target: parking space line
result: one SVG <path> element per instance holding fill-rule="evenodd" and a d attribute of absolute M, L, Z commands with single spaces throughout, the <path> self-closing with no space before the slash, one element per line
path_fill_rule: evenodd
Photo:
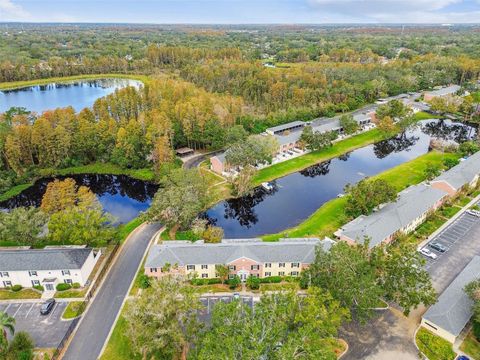
<path fill-rule="evenodd" d="M 23 305 L 23 303 L 21 304 L 20 305 L 12 317 L 15 318 L 18 312 Z"/>
<path fill-rule="evenodd" d="M 4 312 L 6 313 L 11 305 L 10 302 L 5 309 Z"/>
<path fill-rule="evenodd" d="M 49 319 L 54 313 L 57 308 L 59 304 L 58 302 L 56 303 L 55 303 L 53 308 L 51 312 L 50 313 L 47 318 Z"/>
<path fill-rule="evenodd" d="M 25 316 L 25 318 L 27 318 L 30 312 L 34 306 L 36 304 L 32 303 L 32 305 L 28 311 Z"/>

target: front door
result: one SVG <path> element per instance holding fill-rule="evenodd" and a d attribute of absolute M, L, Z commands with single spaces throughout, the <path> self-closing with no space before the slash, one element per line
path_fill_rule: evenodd
<path fill-rule="evenodd" d="M 244 282 L 246 281 L 249 275 L 249 272 L 245 270 L 242 270 L 238 271 L 238 276 L 239 276 L 241 281 Z"/>
<path fill-rule="evenodd" d="M 53 284 L 48 283 L 46 284 L 45 285 L 45 289 L 48 291 L 53 291 L 54 289 L 54 288 Z"/>

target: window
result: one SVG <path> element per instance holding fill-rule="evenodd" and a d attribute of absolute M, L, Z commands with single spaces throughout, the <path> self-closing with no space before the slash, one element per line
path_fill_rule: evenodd
<path fill-rule="evenodd" d="M 66 279 L 63 281 L 67 284 L 71 284 L 74 282 L 70 279 Z"/>
<path fill-rule="evenodd" d="M 229 270 L 234 271 L 236 270 L 236 266 L 234 265 L 230 265 L 229 268 Z"/>
<path fill-rule="evenodd" d="M 259 276 L 261 275 L 257 273 L 255 274 L 251 275 L 255 277 L 258 278 L 261 277 Z"/>
<path fill-rule="evenodd" d="M 195 265 L 187 265 L 187 270 L 195 270 Z"/>
<path fill-rule="evenodd" d="M 280 276 L 284 276 L 285 274 L 285 272 L 281 271 L 283 272 L 279 272 L 278 275 Z"/>
<path fill-rule="evenodd" d="M 291 267 L 294 268 L 299 268 L 299 263 L 291 263 Z"/>
<path fill-rule="evenodd" d="M 265 272 L 265 276 L 268 277 L 272 276 L 271 275 L 271 272 Z"/>
<path fill-rule="evenodd" d="M 33 288 L 35 286 L 39 286 L 40 284 L 41 283 L 37 280 L 33 280 L 31 281 Z"/>
<path fill-rule="evenodd" d="M 208 269 L 208 265 L 201 265 L 201 269 Z"/>
<path fill-rule="evenodd" d="M 264 267 L 265 265 L 265 268 L 271 268 L 271 263 L 265 263 Z"/>
<path fill-rule="evenodd" d="M 285 267 L 285 263 L 279 263 L 279 267 Z"/>
<path fill-rule="evenodd" d="M 298 276 L 298 272 L 297 271 L 293 271 L 289 274 L 292 276 Z"/>
<path fill-rule="evenodd" d="M 208 274 L 206 273 L 204 273 L 200 276 L 203 278 L 208 278 Z"/>
<path fill-rule="evenodd" d="M 152 273 L 156 272 L 155 273 L 157 272 L 157 268 L 150 268 L 150 272 Z"/>
<path fill-rule="evenodd" d="M 0 272 L 0 277 L 9 277 L 9 272 Z"/>
<path fill-rule="evenodd" d="M 70 275 L 70 271 L 68 270 L 62 270 L 62 275 Z"/>
<path fill-rule="evenodd" d="M 251 265 L 251 270 L 259 270 L 259 265 Z"/>
<path fill-rule="evenodd" d="M 4 288 L 5 287 L 11 287 L 12 285 L 11 281 L 3 281 Z"/>
<path fill-rule="evenodd" d="M 231 274 L 229 274 L 228 277 L 229 279 L 233 279 L 235 275 Z"/>
<path fill-rule="evenodd" d="M 29 272 L 29 276 L 38 276 L 37 271 L 29 271 L 28 274 Z"/>

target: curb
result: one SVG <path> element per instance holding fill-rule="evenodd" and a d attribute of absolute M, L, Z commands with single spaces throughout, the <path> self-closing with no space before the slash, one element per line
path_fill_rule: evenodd
<path fill-rule="evenodd" d="M 440 233 L 447 227 L 456 220 L 469 208 L 474 204 L 480 201 L 480 194 L 473 199 L 452 217 L 439 228 L 436 230 L 431 234 L 423 241 L 419 244 L 417 246 L 418 250 L 419 249 L 423 247 Z"/>
<path fill-rule="evenodd" d="M 137 274 L 141 268 L 146 255 L 152 245 L 162 232 L 166 229 L 163 225 L 151 238 L 147 247 L 144 253 L 133 278 L 131 282 L 125 297 L 124 298 L 117 314 L 108 334 L 100 351 L 98 358 L 100 359 L 104 352 L 108 344 L 117 323 L 123 309 L 127 300 L 129 299 L 131 290 L 135 281 Z M 137 227 L 137 229 L 143 227 L 147 224 L 146 222 Z M 136 229 L 129 235 L 128 239 L 134 233 Z M 126 243 L 126 241 L 123 242 Z M 105 276 L 106 277 L 107 273 Z"/>
<path fill-rule="evenodd" d="M 349 345 L 347 341 L 341 338 L 337 338 L 339 341 L 345 344 L 346 348 L 340 355 L 338 355 L 337 359 L 343 358 L 342 357 L 346 354 L 347 354 L 349 349 Z"/>

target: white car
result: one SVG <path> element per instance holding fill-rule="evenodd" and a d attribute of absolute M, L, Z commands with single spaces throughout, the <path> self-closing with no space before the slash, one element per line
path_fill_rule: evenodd
<path fill-rule="evenodd" d="M 467 213 L 474 216 L 479 217 L 480 217 L 480 211 L 471 209 L 472 210 L 467 210 Z"/>
<path fill-rule="evenodd" d="M 419 250 L 420 253 L 427 257 L 432 259 L 436 259 L 437 257 L 437 255 L 428 249 L 427 248 L 423 248 Z"/>

